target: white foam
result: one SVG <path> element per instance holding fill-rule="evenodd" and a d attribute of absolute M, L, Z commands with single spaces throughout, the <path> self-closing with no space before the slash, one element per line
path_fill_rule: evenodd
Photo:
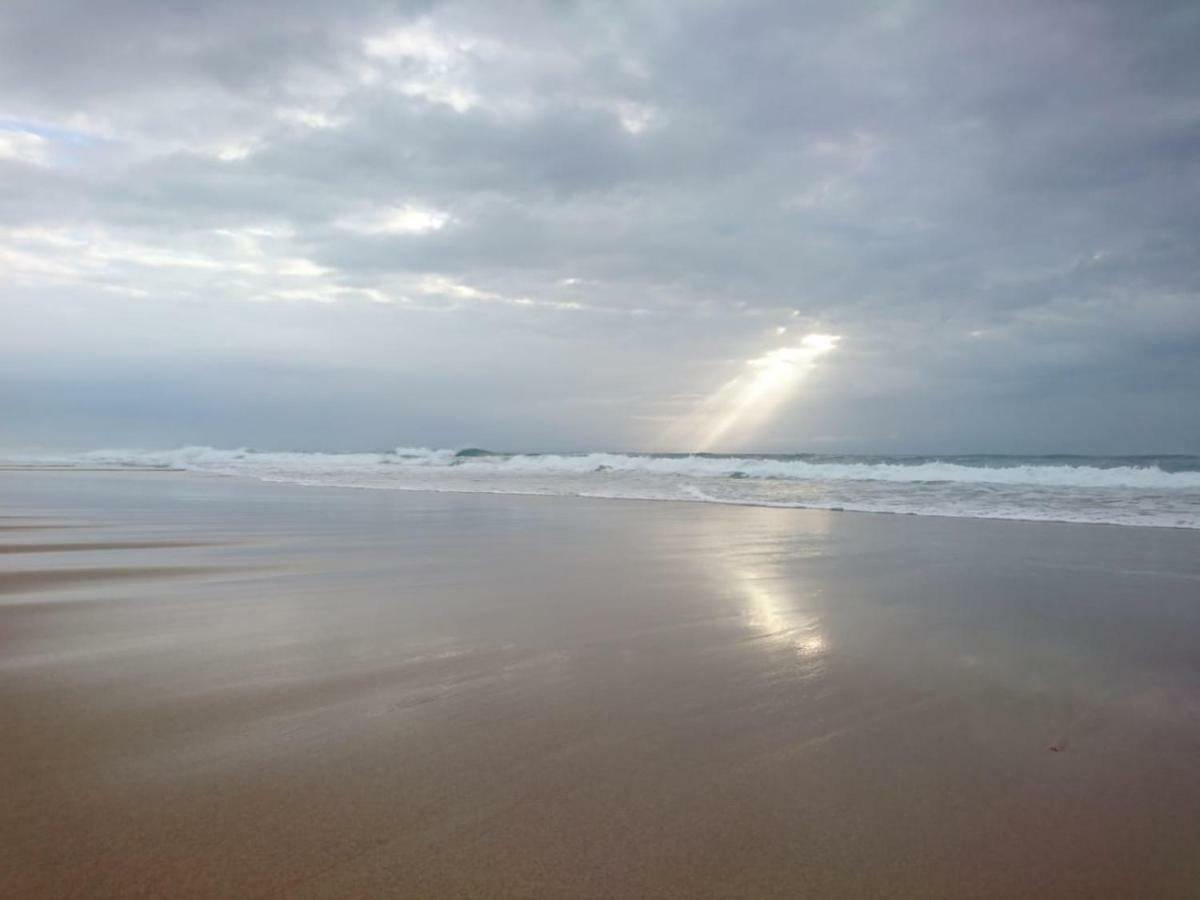
<path fill-rule="evenodd" d="M 251 472 L 271 469 L 316 473 L 335 471 L 372 473 L 386 466 L 414 467 L 455 466 L 480 472 L 588 474 L 602 472 L 637 472 L 707 478 L 734 476 L 816 482 L 841 481 L 878 481 L 900 483 L 939 483 L 1051 486 L 1100 488 L 1123 487 L 1165 490 L 1200 490 L 1200 471 L 1167 472 L 1157 466 L 1021 465 L 967 465 L 951 462 L 815 462 L 806 460 L 745 457 L 667 456 L 601 453 L 569 454 L 459 456 L 451 449 L 400 448 L 389 453 L 258 452 L 246 449 L 228 450 L 195 446 L 163 451 L 105 450 L 84 454 L 89 462 L 134 466 L 160 466 L 213 471 L 233 470 Z"/>
<path fill-rule="evenodd" d="M 382 453 L 261 452 L 245 449 L 186 447 L 172 450 L 106 450 L 52 460 L 67 464 L 173 468 L 308 485 L 377 489 L 536 494 L 814 508 L 981 518 L 998 518 L 1200 528 L 1200 471 L 1166 471 L 1156 466 L 1078 464 L 984 460 L 975 465 L 946 461 L 840 461 L 778 458 L 638 455 L 634 454 L 457 455 L 454 450 L 413 447 Z"/>

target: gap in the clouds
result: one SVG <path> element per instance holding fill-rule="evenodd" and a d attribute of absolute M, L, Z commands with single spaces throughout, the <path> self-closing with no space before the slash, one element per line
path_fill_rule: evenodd
<path fill-rule="evenodd" d="M 753 441 L 770 422 L 780 407 L 800 389 L 802 382 L 823 356 L 836 349 L 841 338 L 836 335 L 808 333 L 796 344 L 777 347 L 746 361 L 741 372 L 698 402 L 692 411 L 671 424 L 657 443 L 664 447 L 685 447 L 700 453 L 729 446 L 732 440 L 741 448 Z M 787 326 L 780 326 L 775 332 L 780 338 L 787 333 Z"/>

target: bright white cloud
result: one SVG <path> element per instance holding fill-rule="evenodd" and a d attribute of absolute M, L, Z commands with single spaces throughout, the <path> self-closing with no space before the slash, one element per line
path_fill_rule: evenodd
<path fill-rule="evenodd" d="M 340 218 L 335 223 L 339 228 L 366 235 L 393 234 L 421 234 L 440 230 L 453 220 L 450 214 L 446 212 L 416 205 L 407 205 L 373 209 Z"/>
<path fill-rule="evenodd" d="M 0 159 L 4 159 L 27 163 L 41 166 L 49 164 L 49 145 L 45 138 L 37 134 L 26 131 L 0 131 Z"/>

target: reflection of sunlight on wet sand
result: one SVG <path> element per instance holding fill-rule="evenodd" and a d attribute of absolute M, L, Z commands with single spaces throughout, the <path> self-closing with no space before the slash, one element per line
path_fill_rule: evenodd
<path fill-rule="evenodd" d="M 779 579 L 769 579 L 751 571 L 730 566 L 729 571 L 730 581 L 745 603 L 742 612 L 744 621 L 760 637 L 781 645 L 788 645 L 801 655 L 815 656 L 827 650 L 827 642 L 818 619 L 797 609 L 791 597 L 778 588 Z"/>
<path fill-rule="evenodd" d="M 835 643 L 827 628 L 823 584 L 806 575 L 806 563 L 819 561 L 827 553 L 834 515 L 817 511 L 798 520 L 787 510 L 754 510 L 732 517 L 720 511 L 699 514 L 695 521 L 700 546 L 707 549 L 695 559 L 737 625 L 741 638 L 760 651 L 768 651 L 776 664 L 787 657 L 802 663 L 809 675 L 818 673 Z"/>
<path fill-rule="evenodd" d="M 839 336 L 809 333 L 797 346 L 779 348 L 747 361 L 743 372 L 702 401 L 694 411 L 670 429 L 665 443 L 697 451 L 706 451 L 721 443 L 737 425 L 744 435 L 751 434 L 768 421 L 782 402 L 795 390 L 801 380 L 815 365 L 819 358 L 836 348 Z"/>

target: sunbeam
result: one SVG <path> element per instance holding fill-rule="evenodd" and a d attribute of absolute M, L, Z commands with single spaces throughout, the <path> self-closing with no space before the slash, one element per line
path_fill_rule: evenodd
<path fill-rule="evenodd" d="M 700 402 L 696 409 L 670 429 L 669 436 L 674 447 L 684 443 L 689 450 L 700 452 L 708 451 L 721 444 L 736 427 L 743 436 L 755 433 L 771 419 L 781 403 L 790 396 L 820 358 L 837 347 L 840 336 L 826 334 L 807 334 L 798 345 L 779 348 L 747 361 L 741 373 Z"/>

